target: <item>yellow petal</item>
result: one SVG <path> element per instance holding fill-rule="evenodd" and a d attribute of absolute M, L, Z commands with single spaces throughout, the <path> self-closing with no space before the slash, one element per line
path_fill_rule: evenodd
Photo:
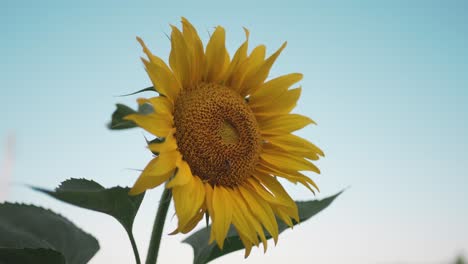
<path fill-rule="evenodd" d="M 276 245 L 278 236 L 278 226 L 273 212 L 270 206 L 260 197 L 255 193 L 248 190 L 244 187 L 240 185 L 239 190 L 252 212 L 255 216 L 266 229 L 272 236 L 274 239 Z"/>
<path fill-rule="evenodd" d="M 303 75 L 299 73 L 293 73 L 278 77 L 269 81 L 265 83 L 258 89 L 249 97 L 249 105 L 252 107 L 263 105 L 268 103 L 277 98 L 289 89 L 292 85 L 296 83 L 302 79 Z"/>
<path fill-rule="evenodd" d="M 267 200 L 270 204 L 275 214 L 279 216 L 283 221 L 289 225 L 292 225 L 290 218 L 292 218 L 299 222 L 298 210 L 295 202 L 294 202 L 282 187 L 277 180 L 272 177 L 267 175 L 258 174 L 254 176 L 258 179 L 261 177 L 265 178 L 261 182 L 262 186 L 265 186 L 270 192 L 274 194 L 275 198 L 274 200 Z M 277 203 L 278 199 L 282 201 L 281 203 Z"/>
<path fill-rule="evenodd" d="M 171 50 L 169 58 L 169 62 L 170 66 L 180 82 L 183 88 L 187 87 L 191 87 L 192 83 L 191 82 L 192 75 L 191 71 L 192 67 L 192 55 L 183 36 L 182 32 L 176 27 L 171 25 L 172 30 L 171 35 Z"/>
<path fill-rule="evenodd" d="M 215 218 L 213 220 L 212 228 L 215 229 L 215 238 L 218 245 L 222 250 L 225 238 L 229 229 L 230 225 L 232 221 L 232 211 L 235 206 L 229 194 L 228 190 L 221 186 L 215 186 L 213 193 L 213 210 L 215 214 Z"/>
<path fill-rule="evenodd" d="M 263 116 L 267 117 L 276 116 L 282 114 L 288 114 L 296 105 L 301 93 L 301 88 L 297 88 L 290 90 L 286 91 L 279 97 L 275 99 L 271 99 L 269 103 L 254 107 L 253 105 L 251 108 L 255 115 L 256 116 Z"/>
<path fill-rule="evenodd" d="M 272 207 L 276 207 L 274 208 L 278 211 L 282 211 L 283 212 L 291 218 L 297 223 L 299 223 L 300 220 L 297 206 L 293 207 L 289 207 L 277 206 L 273 205 Z"/>
<path fill-rule="evenodd" d="M 242 226 L 243 230 L 249 234 L 251 239 L 258 245 L 259 241 L 258 240 L 258 235 L 260 238 L 264 246 L 265 252 L 267 248 L 267 241 L 261 224 L 256 217 L 252 214 L 246 203 L 238 189 L 233 189 L 229 191 L 231 191 L 231 195 L 236 205 L 234 209 L 233 220 L 233 224 L 235 225 L 237 230 L 239 231 L 240 227 L 236 226 L 236 221 L 234 221 L 235 217 L 240 217 L 244 219 L 248 227 Z"/>
<path fill-rule="evenodd" d="M 158 57 L 153 55 L 146 46 L 142 39 L 137 37 L 137 39 L 143 48 L 143 50 L 147 55 L 150 61 L 143 59 L 142 60 L 155 89 L 161 94 L 167 96 L 171 101 L 175 100 L 181 88 L 180 84 L 170 69 L 163 60 Z"/>
<path fill-rule="evenodd" d="M 205 203 L 209 214 L 212 220 L 213 223 L 215 218 L 215 213 L 213 207 L 213 187 L 208 183 L 204 183 L 205 189 L 205 194 L 206 192 L 205 199 Z M 209 243 L 210 245 L 215 239 L 215 229 L 213 228 L 211 228 Z"/>
<path fill-rule="evenodd" d="M 153 188 L 158 186 L 162 183 L 168 180 L 173 174 L 175 167 L 175 151 L 173 151 L 157 157 L 150 161 L 143 171 L 134 185 L 128 194 L 135 195 L 144 192 L 145 190 Z"/>
<path fill-rule="evenodd" d="M 258 70 L 259 68 L 264 62 L 265 57 L 266 53 L 266 46 L 264 45 L 260 45 L 254 48 L 249 56 L 249 60 L 247 64 L 246 65 L 246 70 L 247 74 L 249 74 Z"/>
<path fill-rule="evenodd" d="M 261 130 L 262 135 L 280 135 L 287 134 L 300 129 L 314 122 L 308 117 L 297 114 L 287 114 L 285 115 L 281 115 L 269 118 L 269 119 L 259 121 L 259 125 Z"/>
<path fill-rule="evenodd" d="M 246 258 L 250 255 L 252 247 L 252 243 L 244 235 L 240 233 L 238 233 L 239 236 L 245 248 L 245 251 L 244 258 Z"/>
<path fill-rule="evenodd" d="M 227 52 L 225 46 L 225 33 L 224 28 L 218 25 L 215 30 L 208 43 L 206 49 L 206 63 L 205 67 L 204 80 L 208 82 L 216 82 L 220 80 L 224 73 L 226 69 L 223 65 L 226 65 Z"/>
<path fill-rule="evenodd" d="M 173 135 L 172 130 L 165 138 L 163 142 L 159 143 L 150 143 L 148 146 L 148 147 L 153 153 L 157 153 L 159 154 L 176 150 L 177 148 L 177 146 L 176 141 Z"/>
<path fill-rule="evenodd" d="M 145 176 L 146 177 L 141 176 L 139 177 L 129 192 L 129 195 L 137 195 L 146 191 L 146 190 L 154 188 L 158 186 L 162 183 L 166 181 L 172 176 L 174 172 L 172 171 L 158 176 L 153 177 Z"/>
<path fill-rule="evenodd" d="M 166 70 L 163 70 L 161 67 L 155 64 L 151 63 L 144 59 L 141 60 L 144 64 L 147 72 L 152 82 L 154 87 L 160 94 L 168 97 L 171 101 L 175 101 L 180 91 L 180 85 L 178 80 L 173 75 L 169 77 L 169 73 L 165 73 Z M 171 72 L 168 68 L 167 71 Z"/>
<path fill-rule="evenodd" d="M 179 230 L 179 228 L 178 227 L 178 231 L 184 234 L 185 234 L 193 230 L 203 217 L 205 213 L 205 210 L 201 209 L 186 225 L 184 228 Z"/>
<path fill-rule="evenodd" d="M 279 196 L 277 197 L 273 194 L 257 179 L 253 177 L 249 177 L 246 181 L 245 187 L 251 191 L 257 193 L 259 196 L 270 204 L 274 204 L 286 206 L 292 206 L 290 199 L 287 199 L 287 197 L 283 197 Z"/>
<path fill-rule="evenodd" d="M 238 234 L 242 234 L 246 239 L 248 244 L 253 244 L 257 245 L 259 244 L 259 240 L 255 231 L 252 226 L 251 226 L 241 210 L 237 208 L 233 208 L 233 217 L 232 222 L 236 229 Z"/>
<path fill-rule="evenodd" d="M 261 65 L 256 71 L 252 71 L 246 76 L 244 81 L 242 85 L 242 88 L 240 92 L 241 96 L 245 96 L 256 91 L 263 83 L 267 77 L 273 64 L 282 51 L 286 46 L 286 41 L 279 49 L 266 60 Z"/>
<path fill-rule="evenodd" d="M 173 187 L 172 190 L 174 201 L 175 208 L 178 219 L 178 229 L 183 230 L 189 225 L 191 220 L 198 214 L 203 205 L 205 197 L 205 190 L 202 182 L 199 177 L 194 176 L 189 182 L 188 184 Z"/>
<path fill-rule="evenodd" d="M 164 137 L 172 130 L 173 126 L 173 122 L 168 115 L 161 114 L 157 114 L 153 113 L 148 115 L 134 114 L 128 115 L 123 118 L 126 120 L 130 120 L 136 123 L 140 127 L 153 134 L 159 137 Z"/>
<path fill-rule="evenodd" d="M 192 60 L 190 64 L 192 65 L 191 70 L 191 85 L 201 82 L 200 81 L 204 72 L 205 55 L 204 53 L 203 44 L 199 37 L 199 36 L 196 30 L 193 26 L 186 18 L 182 17 L 183 35 L 184 39 L 191 54 L 190 58 Z"/>
<path fill-rule="evenodd" d="M 261 159 L 268 163 L 280 168 L 285 167 L 291 170 L 300 171 L 313 171 L 320 174 L 320 170 L 313 164 L 307 160 L 303 158 L 293 155 L 287 153 L 283 151 L 277 151 L 276 149 L 264 148 L 262 154 L 260 155 Z"/>
<path fill-rule="evenodd" d="M 255 47 L 248 58 L 240 61 L 237 71 L 232 74 L 232 80 L 230 83 L 230 87 L 234 90 L 237 90 L 240 94 L 244 86 L 243 85 L 244 79 L 252 72 L 257 72 L 260 67 L 264 61 L 266 51 L 266 47 L 264 45 L 260 45 Z"/>
<path fill-rule="evenodd" d="M 183 160 L 181 160 L 179 164 L 177 164 L 178 169 L 176 174 L 174 178 L 166 185 L 166 188 L 172 188 L 172 187 L 184 185 L 189 183 L 194 176 L 193 175 L 189 166 L 187 162 Z"/>
<path fill-rule="evenodd" d="M 315 194 L 315 192 L 309 185 L 309 184 L 316 188 L 317 191 L 320 191 L 318 187 L 314 181 L 308 177 L 299 172 L 290 170 L 287 170 L 283 168 L 281 169 L 274 166 L 270 164 L 264 162 L 260 162 L 260 163 L 255 169 L 260 173 L 273 175 L 284 178 L 290 181 L 291 182 L 296 183 L 298 182 L 302 184 L 310 190 Z"/>
<path fill-rule="evenodd" d="M 206 196 L 205 195 L 206 200 L 205 202 L 207 209 L 208 213 L 210 214 L 211 218 L 214 218 L 215 216 L 213 208 L 213 187 L 208 183 L 204 183 L 205 190 Z"/>
<path fill-rule="evenodd" d="M 277 216 L 286 224 L 291 227 L 293 226 L 292 217 L 286 212 L 285 207 L 274 205 L 272 205 L 272 209 Z"/>
<path fill-rule="evenodd" d="M 178 151 L 174 150 L 169 152 L 162 153 L 156 158 L 154 159 L 156 160 L 154 166 L 150 166 L 147 171 L 149 176 L 157 176 L 168 172 L 173 170 L 174 169 L 176 165 L 176 161 L 179 155 L 180 155 Z"/>
<path fill-rule="evenodd" d="M 297 206 L 293 199 L 292 199 L 276 178 L 269 175 L 257 173 L 253 175 L 256 179 L 260 181 L 262 185 L 268 189 L 268 191 L 272 193 L 275 197 L 275 198 L 285 202 L 286 203 L 280 203 L 279 205 L 290 208 L 296 208 L 296 212 L 297 210 Z"/>
<path fill-rule="evenodd" d="M 313 144 L 306 140 L 302 138 L 292 134 L 285 134 L 287 135 L 273 136 L 264 137 L 269 143 L 278 147 L 286 151 L 290 152 L 304 155 L 307 159 L 315 160 L 319 159 L 319 156 L 325 156 L 322 150 Z"/>
<path fill-rule="evenodd" d="M 239 68 L 242 63 L 247 57 L 248 44 L 249 36 L 249 32 L 245 27 L 244 30 L 246 35 L 246 39 L 244 43 L 239 47 L 235 53 L 231 62 L 227 70 L 225 78 L 227 80 L 226 83 L 227 87 L 231 87 L 231 83 L 233 78 L 235 74 L 238 74 Z"/>
<path fill-rule="evenodd" d="M 172 116 L 173 110 L 173 103 L 166 97 L 160 96 L 156 96 L 158 97 L 153 97 L 149 99 L 148 100 L 155 110 L 156 113 L 169 114 L 171 114 Z"/>
<path fill-rule="evenodd" d="M 249 242 L 251 244 L 259 245 L 259 240 L 255 230 L 252 224 L 246 216 L 250 213 L 248 212 L 243 210 L 243 208 L 247 210 L 249 210 L 239 201 L 237 201 L 236 197 L 233 197 L 233 201 L 236 206 L 233 207 L 233 213 L 232 222 L 236 229 L 238 234 L 242 234 Z"/>

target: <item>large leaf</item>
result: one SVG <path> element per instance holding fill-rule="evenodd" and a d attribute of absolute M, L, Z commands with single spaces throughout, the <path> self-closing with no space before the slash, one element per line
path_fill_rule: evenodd
<path fill-rule="evenodd" d="M 132 121 L 122 119 L 127 115 L 136 113 L 138 112 L 129 107 L 125 105 L 121 104 L 116 104 L 116 109 L 112 115 L 112 118 L 110 123 L 108 124 L 108 128 L 114 130 L 118 130 L 132 128 L 137 127 L 137 125 Z"/>
<path fill-rule="evenodd" d="M 73 264 L 80 264 L 87 263 L 95 254 L 99 249 L 99 245 L 96 239 L 90 235 L 84 232 L 67 219 L 49 210 L 31 205 L 6 203 L 0 204 L 0 263 L 43 263 L 60 264 L 64 263 Z"/>
<path fill-rule="evenodd" d="M 134 220 L 144 196 L 144 193 L 136 196 L 127 195 L 130 189 L 127 187 L 115 187 L 107 189 L 94 181 L 83 179 L 70 179 L 61 183 L 61 185 L 53 191 L 35 187 L 33 189 L 40 191 L 62 201 L 84 208 L 104 213 L 112 216 L 120 222 L 127 231 L 131 232 Z"/>
<path fill-rule="evenodd" d="M 0 248 L 0 263 L 4 263 L 33 264 L 41 263 L 54 264 L 66 264 L 65 257 L 61 253 L 51 249 L 46 249 L 42 248 L 36 249 L 30 249 L 28 248 L 22 249 Z"/>
<path fill-rule="evenodd" d="M 31 187 L 36 190 L 47 194 L 59 200 L 84 208 L 104 213 L 112 216 L 122 224 L 131 242 L 137 263 L 140 263 L 140 258 L 134 238 L 132 230 L 133 222 L 144 197 L 144 193 L 134 196 L 127 195 L 130 189 L 127 187 L 115 187 L 107 189 L 94 181 L 83 179 L 70 179 L 61 183 L 61 185 L 53 191 L 35 187 Z"/>
<path fill-rule="evenodd" d="M 183 242 L 191 245 L 194 250 L 194 264 L 202 264 L 207 263 L 212 260 L 232 252 L 243 249 L 245 249 L 235 229 L 231 227 L 226 238 L 224 245 L 223 250 L 220 250 L 216 243 L 209 244 L 210 231 L 211 225 L 198 231 L 186 238 Z M 342 193 L 342 191 L 338 193 L 322 200 L 302 201 L 296 202 L 299 212 L 300 222 L 303 222 L 309 219 L 330 205 L 334 200 L 337 197 Z M 280 220 L 278 220 L 279 234 L 289 227 Z M 271 238 L 272 235 L 266 234 L 267 238 Z"/>

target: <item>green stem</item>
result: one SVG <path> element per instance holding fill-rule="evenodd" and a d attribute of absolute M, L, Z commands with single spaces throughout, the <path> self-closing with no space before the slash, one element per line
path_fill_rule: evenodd
<path fill-rule="evenodd" d="M 162 195 L 160 201 L 153 228 L 150 242 L 147 255 L 146 264 L 155 264 L 157 260 L 160 244 L 163 229 L 167 213 L 170 203 L 172 197 L 172 193 L 170 189 L 165 188 Z"/>
<path fill-rule="evenodd" d="M 133 235 L 132 232 L 127 230 L 127 233 L 131 243 L 135 258 L 136 264 L 141 264 L 141 262 L 139 254 L 135 240 Z"/>

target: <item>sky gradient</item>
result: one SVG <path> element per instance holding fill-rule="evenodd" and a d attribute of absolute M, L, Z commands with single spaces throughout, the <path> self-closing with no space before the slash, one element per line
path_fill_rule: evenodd
<path fill-rule="evenodd" d="M 329 208 L 311 220 L 281 235 L 278 245 L 264 255 L 262 249 L 255 249 L 245 263 L 269 262 L 324 263 L 446 263 L 458 254 L 468 254 L 468 162 L 468 48 L 468 4 L 464 1 L 357 1 L 256 1 L 132 1 L 6 1 L 0 3 L 0 90 L 0 103 L 4 112 L 0 128 L 0 172 L 5 171 L 9 141 L 15 142 L 12 154 L 12 179 L 0 178 L 1 198 L 40 205 L 55 210 L 98 238 L 102 248 L 90 263 L 133 263 L 133 257 L 129 243 L 123 230 L 116 221 L 105 215 L 72 207 L 27 189 L 24 184 L 53 188 L 67 178 L 89 178 L 106 186 L 131 185 L 151 156 L 145 149 L 144 131 L 136 129 L 118 132 L 106 130 L 106 125 L 117 101 L 134 107 L 136 97 L 115 97 L 149 86 L 150 82 L 139 59 L 143 54 L 134 37 L 141 36 L 154 53 L 166 59 L 169 53 L 169 23 L 179 26 L 180 17 L 185 16 L 194 24 L 205 44 L 215 25 L 222 25 L 226 29 L 228 49 L 231 55 L 244 40 L 243 25 L 251 31 L 251 47 L 266 43 L 268 55 L 287 40 L 288 45 L 271 71 L 270 78 L 295 71 L 304 73 L 302 96 L 295 112 L 311 116 L 319 125 L 306 128 L 297 133 L 318 145 L 325 151 L 326 157 L 317 163 L 322 175 L 309 174 L 320 186 L 319 199 L 349 187 Z M 152 223 L 161 192 L 159 188 L 148 193 L 136 220 L 134 228 L 140 251 L 145 256 Z M 180 243 L 184 236 L 164 236 L 160 256 L 161 263 L 189 263 L 192 259 L 191 247 Z M 299 186 L 287 185 L 293 197 L 304 200 L 315 198 L 308 190 Z M 238 263 L 244 252 L 237 252 L 212 263 Z M 165 233 L 173 231 L 177 222 L 171 207 Z"/>

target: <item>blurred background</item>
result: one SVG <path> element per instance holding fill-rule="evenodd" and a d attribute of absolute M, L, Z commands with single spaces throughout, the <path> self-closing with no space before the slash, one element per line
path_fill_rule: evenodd
<path fill-rule="evenodd" d="M 194 24 L 205 43 L 215 25 L 226 27 L 228 51 L 232 54 L 244 40 L 243 25 L 251 30 L 251 46 L 266 43 L 269 55 L 287 39 L 288 45 L 271 71 L 271 77 L 292 72 L 303 72 L 303 95 L 295 111 L 312 117 L 318 124 L 301 130 L 298 134 L 317 144 L 325 151 L 326 157 L 318 162 L 322 175 L 309 174 L 320 186 L 321 192 L 315 198 L 323 198 L 350 186 L 331 206 L 311 220 L 283 233 L 277 245 L 264 254 L 262 249 L 255 249 L 245 263 L 455 263 L 468 254 L 468 155 L 466 151 L 468 147 L 468 1 L 353 1 L 310 1 L 300 0 L 278 1 L 218 1 L 212 0 L 190 1 L 90 1 L 23 1 L 3 0 L 0 4 L 0 104 L 3 112 L 0 127 L 0 200 L 31 203 L 53 209 L 99 239 L 102 248 L 90 263 L 133 263 L 133 255 L 127 237 L 118 222 L 105 215 L 73 207 L 27 189 L 26 184 L 53 189 L 62 181 L 70 177 L 93 179 L 106 186 L 131 186 L 152 155 L 145 148 L 144 132 L 140 130 L 110 131 L 105 127 L 117 102 L 135 106 L 137 96 L 117 97 L 149 86 L 150 82 L 139 59 L 143 54 L 134 37 L 141 36 L 154 53 L 166 59 L 169 53 L 169 24 L 180 25 L 180 16 L 185 16 Z M 145 257 L 152 224 L 162 189 L 148 192 L 133 227 L 141 253 Z M 164 235 L 159 263 L 191 263 L 192 251 L 188 245 L 179 243 L 185 237 Z M 299 186 L 286 185 L 296 200 L 314 199 L 308 190 Z M 240 250 L 212 263 L 240 263 L 244 256 Z M 165 230 L 166 235 L 175 228 L 177 220 L 171 207 Z"/>

